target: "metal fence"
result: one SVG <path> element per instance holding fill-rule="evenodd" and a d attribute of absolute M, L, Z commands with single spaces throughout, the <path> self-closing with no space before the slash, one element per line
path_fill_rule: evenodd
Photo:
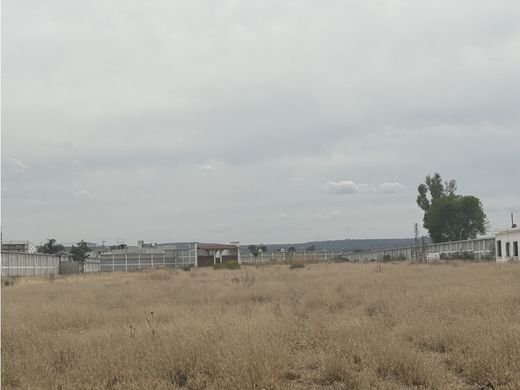
<path fill-rule="evenodd" d="M 58 274 L 60 270 L 60 256 L 40 254 L 9 252 L 1 252 L 1 273 L 2 277 L 9 276 L 47 276 L 53 274 Z"/>
<path fill-rule="evenodd" d="M 255 264 L 284 262 L 296 260 L 307 262 L 326 262 L 344 259 L 346 259 L 348 252 L 342 251 L 267 251 L 258 253 L 256 257 L 251 252 L 241 251 L 240 254 L 241 264 Z"/>
<path fill-rule="evenodd" d="M 408 247 L 358 252 L 352 252 L 345 255 L 351 261 L 374 261 L 397 260 L 422 260 L 445 259 L 490 260 L 495 260 L 495 238 L 481 238 L 472 240 L 456 241 L 434 244 L 420 245 Z"/>
<path fill-rule="evenodd" d="M 421 260 L 444 259 L 452 259 L 456 258 L 482 260 L 495 260 L 495 238 L 479 238 L 481 239 L 421 245 L 406 247 L 355 252 L 351 251 L 308 251 L 304 252 L 298 251 L 272 251 L 260 252 L 255 257 L 252 253 L 245 251 L 241 251 L 240 255 L 242 264 L 258 264 L 274 262 L 285 262 L 293 260 L 308 262 L 350 261 L 377 261 L 400 260 Z"/>
<path fill-rule="evenodd" d="M 103 253 L 99 255 L 98 259 L 100 263 L 98 269 L 102 272 L 115 272 L 120 271 L 124 272 L 133 271 L 149 268 L 175 268 L 194 267 L 196 264 L 197 253 L 195 248 L 186 249 L 166 250 L 161 253 Z"/>

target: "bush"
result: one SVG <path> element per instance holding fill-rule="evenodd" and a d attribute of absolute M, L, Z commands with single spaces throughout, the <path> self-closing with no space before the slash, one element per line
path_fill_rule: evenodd
<path fill-rule="evenodd" d="M 350 262 L 350 259 L 347 257 L 343 255 L 337 255 L 339 256 L 334 256 L 331 261 L 335 263 Z"/>
<path fill-rule="evenodd" d="M 3 277 L 1 280 L 1 285 L 4 287 L 13 286 L 15 285 L 17 281 L 16 277 Z"/>
<path fill-rule="evenodd" d="M 217 263 L 213 265 L 213 269 L 217 270 L 220 269 L 240 269 L 241 267 L 241 265 L 236 260 L 232 260 L 230 261 L 226 261 L 221 263 Z"/>
<path fill-rule="evenodd" d="M 442 253 L 440 255 L 440 259 L 443 260 L 474 260 L 475 256 L 473 252 L 468 251 L 464 251 L 462 252 Z"/>
<path fill-rule="evenodd" d="M 384 255 L 382 260 L 383 262 L 396 261 L 402 261 L 406 260 L 406 256 L 405 256 L 402 254 L 396 256 L 392 256 L 388 254 L 387 254 L 385 255 Z"/>
<path fill-rule="evenodd" d="M 302 263 L 294 262 L 289 265 L 289 269 L 291 270 L 299 268 L 305 268 L 305 265 Z"/>

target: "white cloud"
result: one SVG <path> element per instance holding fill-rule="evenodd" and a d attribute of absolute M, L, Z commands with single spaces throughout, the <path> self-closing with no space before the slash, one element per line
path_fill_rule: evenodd
<path fill-rule="evenodd" d="M 384 182 L 386 183 L 381 183 L 378 187 L 379 192 L 387 194 L 392 194 L 397 192 L 405 188 L 405 186 L 397 182 Z"/>
<path fill-rule="evenodd" d="M 342 216 L 343 215 L 343 211 L 338 210 L 327 213 L 320 213 L 316 214 L 316 217 L 323 220 L 330 220 L 338 218 Z"/>
<path fill-rule="evenodd" d="M 201 166 L 200 165 L 200 169 L 205 172 L 209 173 L 214 172 L 215 169 L 214 166 L 213 166 L 209 164 L 205 164 Z"/>
<path fill-rule="evenodd" d="M 30 199 L 26 199 L 26 202 L 31 205 L 35 206 L 39 206 L 48 203 L 46 202 L 38 199 L 28 198 Z"/>
<path fill-rule="evenodd" d="M 365 185 L 360 185 L 356 184 L 352 181 L 348 180 L 349 181 L 331 181 L 327 182 L 324 186 L 326 191 L 331 194 L 355 194 L 366 190 L 367 186 Z"/>
<path fill-rule="evenodd" d="M 29 167 L 27 164 L 18 159 L 14 158 L 11 158 L 8 163 L 12 170 L 19 172 L 28 169 Z"/>
<path fill-rule="evenodd" d="M 93 196 L 89 191 L 85 190 L 80 190 L 76 192 L 75 191 L 74 195 L 79 196 L 93 198 Z"/>

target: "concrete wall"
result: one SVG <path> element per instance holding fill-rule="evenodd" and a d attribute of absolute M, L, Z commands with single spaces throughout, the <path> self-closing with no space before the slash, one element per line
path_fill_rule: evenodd
<path fill-rule="evenodd" d="M 44 254 L 18 253 L 16 252 L 1 252 L 1 263 L 2 277 L 15 276 L 47 276 L 53 274 L 67 274 L 78 273 L 99 272 L 100 268 L 99 260 L 95 259 L 90 259 L 84 262 L 74 262 L 67 256 L 60 256 Z"/>
<path fill-rule="evenodd" d="M 415 247 L 407 247 L 358 252 L 330 251 L 294 252 L 268 251 L 259 253 L 257 257 L 253 256 L 249 251 L 241 251 L 241 262 L 245 264 L 258 264 L 270 262 L 285 262 L 297 259 L 310 262 L 323 262 L 347 260 L 352 261 L 381 261 L 404 260 L 424 260 L 458 258 L 462 258 L 480 260 L 495 260 L 494 244 L 495 238 L 483 238 L 472 240 L 442 243 L 437 244 L 419 245 Z"/>
<path fill-rule="evenodd" d="M 83 262 L 77 262 L 69 260 L 60 262 L 60 269 L 59 273 L 62 274 L 86 273 L 99 272 L 100 270 L 100 261 L 97 259 L 89 259 Z"/>
<path fill-rule="evenodd" d="M 190 246 L 189 249 L 166 250 L 161 253 L 142 253 L 138 252 L 116 253 L 103 253 L 99 255 L 98 259 L 100 263 L 99 268 L 101 272 L 123 272 L 132 271 L 149 268 L 173 268 L 196 267 L 197 253 L 196 246 Z"/>
<path fill-rule="evenodd" d="M 480 260 L 495 260 L 495 238 L 483 238 L 479 239 L 424 245 L 419 245 L 415 247 L 409 247 L 352 253 L 346 254 L 350 261 L 369 261 L 373 260 L 377 261 L 394 260 L 425 260 L 438 258 L 440 259 L 447 258 L 462 258 Z"/>
<path fill-rule="evenodd" d="M 41 254 L 7 252 L 1 252 L 1 265 L 2 277 L 9 276 L 47 276 L 53 274 L 58 274 L 60 269 L 60 256 Z"/>
<path fill-rule="evenodd" d="M 290 251 L 269 251 L 261 252 L 255 257 L 250 251 L 240 251 L 240 262 L 243 264 L 257 264 L 273 262 L 285 262 L 295 260 L 300 260 L 308 262 L 325 262 L 346 259 L 348 252 L 342 251 L 300 251 L 296 252 Z"/>

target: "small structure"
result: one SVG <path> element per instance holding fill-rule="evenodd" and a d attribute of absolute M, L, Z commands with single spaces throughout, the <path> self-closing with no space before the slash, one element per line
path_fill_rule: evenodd
<path fill-rule="evenodd" d="M 240 263 L 240 257 L 239 242 L 235 242 L 228 244 L 204 243 L 197 243 L 197 267 L 211 266 L 218 263 L 222 263 L 226 261 L 236 261 Z"/>
<path fill-rule="evenodd" d="M 8 252 L 25 253 L 37 253 L 37 249 L 36 247 L 32 242 L 28 241 L 4 241 L 1 245 L 1 250 L 4 251 Z"/>
<path fill-rule="evenodd" d="M 512 225 L 511 229 L 500 231 L 495 234 L 496 250 L 496 261 L 500 262 L 512 260 L 519 260 L 519 248 L 518 248 L 520 240 L 520 228 L 516 227 L 516 225 Z"/>

